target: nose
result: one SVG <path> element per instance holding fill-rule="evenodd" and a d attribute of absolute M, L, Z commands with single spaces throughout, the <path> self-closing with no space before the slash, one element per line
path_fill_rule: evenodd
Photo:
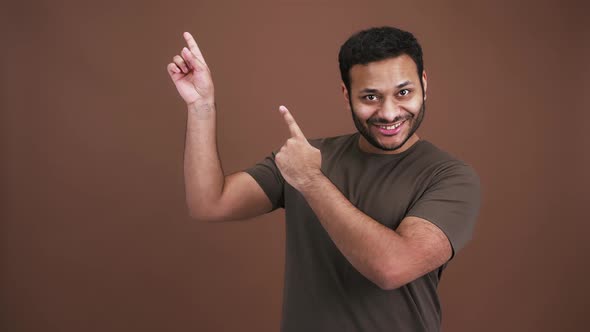
<path fill-rule="evenodd" d="M 383 103 L 379 113 L 380 118 L 387 121 L 388 123 L 392 123 L 401 120 L 402 116 L 402 111 L 400 105 L 395 102 L 392 98 L 386 98 Z"/>

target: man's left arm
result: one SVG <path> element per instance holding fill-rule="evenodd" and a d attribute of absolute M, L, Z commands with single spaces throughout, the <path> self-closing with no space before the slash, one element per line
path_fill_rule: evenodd
<path fill-rule="evenodd" d="M 381 288 L 386 290 L 398 288 L 437 268 L 449 260 L 452 254 L 452 249 L 447 237 L 437 226 L 426 220 L 412 216 L 405 217 L 395 231 L 383 225 L 356 208 L 338 189 L 329 179 L 322 174 L 317 174 L 307 185 L 300 188 L 302 194 L 339 250 L 358 271 Z"/>
<path fill-rule="evenodd" d="M 409 216 L 403 219 L 396 231 L 381 224 L 356 208 L 321 171 L 321 152 L 309 144 L 293 117 L 285 107 L 281 105 L 280 110 L 289 128 L 291 136 L 275 156 L 275 161 L 285 180 L 302 194 L 339 250 L 359 272 L 383 289 L 395 289 L 439 267 L 451 258 L 453 252 L 449 240 L 443 231 L 431 222 L 416 216 Z"/>

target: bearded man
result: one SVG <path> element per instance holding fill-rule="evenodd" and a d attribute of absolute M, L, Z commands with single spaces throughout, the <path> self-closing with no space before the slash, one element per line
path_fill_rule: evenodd
<path fill-rule="evenodd" d="M 281 332 L 340 331 L 440 331 L 441 311 L 437 289 L 443 271 L 454 256 L 471 239 L 480 204 L 480 185 L 478 176 L 472 167 L 418 136 L 417 131 L 424 117 L 427 85 L 421 46 L 411 33 L 392 27 L 379 27 L 357 32 L 340 47 L 339 58 L 343 96 L 358 132 L 340 136 L 308 140 L 287 108 L 278 107 L 290 131 L 290 137 L 281 148 L 250 168 L 225 176 L 221 167 L 216 144 L 216 113 L 213 82 L 203 55 L 190 33 L 183 34 L 188 44 L 168 67 L 168 71 L 188 109 L 185 157 L 185 183 L 188 208 L 193 218 L 204 221 L 242 220 L 284 208 L 286 216 L 286 258 Z"/>

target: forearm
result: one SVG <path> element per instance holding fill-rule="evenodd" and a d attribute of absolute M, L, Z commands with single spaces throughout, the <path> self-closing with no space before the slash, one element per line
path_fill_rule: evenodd
<path fill-rule="evenodd" d="M 184 156 L 184 169 L 185 189 L 187 204 L 191 216 L 197 217 L 206 213 L 206 209 L 211 208 L 214 204 L 221 196 L 224 183 L 224 176 L 217 148 L 216 133 L 216 111 L 214 102 L 188 106 L 187 115 L 186 138 Z"/>
<path fill-rule="evenodd" d="M 402 256 L 407 249 L 403 238 L 394 231 L 381 224 L 365 214 L 350 203 L 332 182 L 321 174 L 308 186 L 301 191 L 310 206 L 333 241 L 340 251 L 359 272 L 382 288 L 392 289 L 396 287 L 391 282 L 397 278 L 389 274 L 397 269 L 392 268 L 393 263 L 391 253 Z"/>

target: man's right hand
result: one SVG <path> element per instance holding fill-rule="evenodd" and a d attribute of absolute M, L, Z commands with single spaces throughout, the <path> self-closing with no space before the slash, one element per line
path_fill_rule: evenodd
<path fill-rule="evenodd" d="M 188 106 L 214 103 L 214 88 L 210 71 L 200 50 L 196 42 L 190 33 L 186 32 L 183 35 L 189 48 L 185 47 L 181 50 L 180 55 L 173 56 L 173 62 L 168 64 L 167 70 L 179 93 Z"/>

